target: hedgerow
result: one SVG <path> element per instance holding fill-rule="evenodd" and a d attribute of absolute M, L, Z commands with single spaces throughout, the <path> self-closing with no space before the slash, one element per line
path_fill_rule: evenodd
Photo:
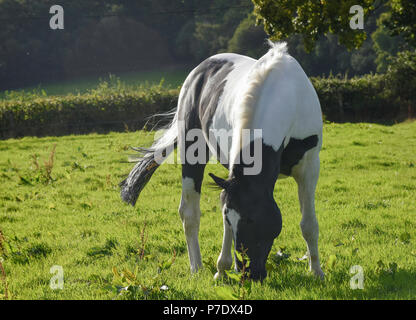
<path fill-rule="evenodd" d="M 8 92 L 0 102 L 0 139 L 15 137 L 75 134 L 93 132 L 103 132 L 133 130 L 142 129 L 148 117 L 153 114 L 170 110 L 176 106 L 179 93 L 179 89 L 166 88 L 161 85 L 133 87 L 127 87 L 114 78 L 107 82 L 102 82 L 97 88 L 82 95 L 48 96 L 43 92 L 27 93 Z M 413 116 L 413 111 L 416 100 L 416 53 L 412 52 L 402 54 L 393 62 L 387 74 L 373 74 L 360 77 L 349 78 L 338 76 L 331 76 L 327 78 L 310 78 L 320 99 L 323 115 L 327 121 L 347 122 L 368 121 L 372 122 L 387 121 L 392 122 Z"/>
<path fill-rule="evenodd" d="M 323 113 L 328 120 L 345 122 L 346 121 L 395 121 L 413 117 L 416 103 L 416 51 L 405 51 L 398 54 L 397 57 L 392 59 L 386 74 L 371 74 L 360 77 L 349 78 L 337 76 L 331 76 L 327 78 L 313 78 L 312 81 L 320 99 Z"/>
<path fill-rule="evenodd" d="M 349 79 L 338 76 L 331 76 L 327 78 L 315 78 L 311 79 L 319 97 L 323 114 L 327 120 L 342 122 L 350 121 L 354 122 L 359 121 L 370 121 L 391 120 L 399 117 L 401 108 L 400 104 L 387 88 L 385 76 L 381 75 L 366 75 L 366 76 Z"/>
<path fill-rule="evenodd" d="M 91 132 L 101 132 L 135 130 L 142 129 L 150 115 L 174 108 L 177 103 L 179 89 L 166 89 L 160 85 L 154 86 L 143 86 L 135 88 L 120 86 L 111 86 L 106 82 L 102 82 L 98 88 L 82 95 L 48 96 L 37 93 L 8 93 L 4 100 L 0 101 L 0 138 L 6 138 L 28 136 L 39 136 L 52 135 L 56 136 L 68 134 L 79 134 Z"/>

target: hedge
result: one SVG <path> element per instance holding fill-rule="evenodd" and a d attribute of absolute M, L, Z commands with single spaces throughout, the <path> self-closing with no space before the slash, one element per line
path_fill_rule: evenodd
<path fill-rule="evenodd" d="M 322 79 L 319 78 L 311 79 L 319 97 L 323 114 L 327 120 L 339 122 L 359 122 L 363 121 L 372 122 L 381 122 L 396 120 L 404 117 L 403 112 L 405 106 L 389 87 L 385 75 L 368 75 L 363 77 L 349 79 L 337 77 L 333 77 Z"/>
<path fill-rule="evenodd" d="M 367 75 L 362 77 L 355 77 L 351 79 L 338 77 L 320 78 L 311 79 L 319 96 L 323 113 L 328 120 L 335 121 L 387 121 L 392 122 L 414 117 L 414 110 L 416 103 L 416 51 L 404 51 L 398 53 L 397 57 L 390 58 L 390 64 L 386 74 Z"/>
<path fill-rule="evenodd" d="M 45 96 L 29 95 L 18 96 L 17 98 L 0 101 L 0 139 L 27 136 L 46 136 L 51 135 L 55 136 L 71 134 L 80 134 L 92 132 L 101 132 L 135 130 L 142 129 L 148 120 L 148 116 L 169 110 L 176 106 L 179 89 L 165 89 L 158 86 L 145 88 L 122 90 L 111 89 L 90 92 L 86 94 L 49 97 Z"/>
<path fill-rule="evenodd" d="M 119 85 L 110 87 L 105 82 L 97 90 L 93 90 L 86 94 L 51 97 L 40 94 L 10 94 L 0 102 L 0 139 L 16 137 L 76 134 L 92 132 L 100 132 L 134 130 L 141 129 L 150 115 L 170 110 L 176 107 L 179 89 L 167 89 L 160 86 L 133 88 L 125 88 Z M 311 79 L 320 99 L 323 115 L 327 121 L 348 122 L 366 121 L 373 122 L 400 120 L 412 116 L 413 110 L 416 100 L 414 93 L 416 75 L 407 71 L 405 80 L 399 77 L 404 73 L 398 68 L 385 75 L 368 75 L 363 77 L 348 79 L 344 77 L 315 78 Z M 397 82 L 406 80 L 406 85 Z"/>

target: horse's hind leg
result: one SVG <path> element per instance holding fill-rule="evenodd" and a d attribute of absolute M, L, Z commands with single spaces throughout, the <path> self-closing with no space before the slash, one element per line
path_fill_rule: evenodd
<path fill-rule="evenodd" d="M 188 249 L 188 253 L 190 262 L 191 272 L 196 272 L 202 265 L 201 256 L 198 237 L 199 235 L 200 217 L 201 213 L 200 208 L 200 195 L 203 176 L 205 165 L 201 164 L 189 165 L 191 164 L 182 164 L 182 195 L 179 210 L 180 215 L 183 225 Z"/>
<path fill-rule="evenodd" d="M 302 233 L 307 245 L 307 253 L 309 260 L 310 271 L 313 271 L 316 276 L 323 278 L 324 275 L 321 269 L 319 258 L 318 247 L 319 227 L 315 212 L 315 192 L 319 174 L 320 163 L 319 160 L 319 152 L 315 149 L 306 153 L 304 157 L 298 165 L 293 168 L 292 174 L 298 185 L 298 193 L 302 218 L 300 225 Z"/>

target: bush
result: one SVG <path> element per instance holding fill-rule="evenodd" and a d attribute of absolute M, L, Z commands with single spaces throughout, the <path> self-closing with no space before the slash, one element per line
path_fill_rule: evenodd
<path fill-rule="evenodd" d="M 257 59 L 261 57 L 268 48 L 268 45 L 266 41 L 267 35 L 261 26 L 255 26 L 255 18 L 251 13 L 247 18 L 242 21 L 235 31 L 233 36 L 228 43 L 228 52 L 232 52 L 247 55 Z"/>
<path fill-rule="evenodd" d="M 0 139 L 27 136 L 35 136 L 77 134 L 92 132 L 102 132 L 132 130 L 142 129 L 147 117 L 152 114 L 167 111 L 176 107 L 179 89 L 167 89 L 160 86 L 144 87 L 136 89 L 110 87 L 107 83 L 102 83 L 99 88 L 82 95 L 72 95 L 52 97 L 43 96 L 38 94 L 9 94 L 0 104 Z"/>
<path fill-rule="evenodd" d="M 108 82 L 102 82 L 96 90 L 92 90 L 83 95 L 71 95 L 59 97 L 48 97 L 44 92 L 28 93 L 6 93 L 5 97 L 0 103 L 0 139 L 32 135 L 36 136 L 53 135 L 78 134 L 82 133 L 133 130 L 141 129 L 146 122 L 147 117 L 153 114 L 168 111 L 176 107 L 179 93 L 179 89 L 164 88 L 160 85 L 151 87 L 143 86 L 136 88 L 123 86 L 119 80 L 113 78 Z M 412 116 L 416 99 L 416 52 L 405 52 L 399 54 L 389 68 L 387 74 L 383 75 L 378 74 L 351 78 L 336 76 L 331 76 L 327 78 L 310 78 L 320 99 L 323 114 L 327 120 L 344 122 L 348 121 L 352 122 L 361 121 L 380 122 L 400 120 Z"/>
<path fill-rule="evenodd" d="M 414 112 L 416 101 L 416 51 L 405 51 L 397 54 L 397 55 L 389 66 L 386 77 L 393 93 L 404 107 L 407 111 L 408 118 L 412 118 L 414 116 Z"/>
<path fill-rule="evenodd" d="M 393 101 L 394 100 L 385 90 L 386 84 L 385 77 L 381 75 L 365 75 L 367 76 L 348 79 L 346 77 L 332 76 L 325 78 L 311 78 L 312 82 L 318 94 L 321 103 L 322 111 L 328 121 L 375 121 L 393 119 L 399 114 L 400 106 Z"/>
<path fill-rule="evenodd" d="M 356 77 L 349 79 L 345 77 L 311 78 L 320 99 L 323 113 L 328 120 L 335 121 L 399 121 L 414 116 L 414 108 L 416 101 L 416 97 L 414 93 L 416 90 L 416 51 L 406 51 L 400 53 L 392 61 L 386 74 L 367 75 L 360 77 Z"/>

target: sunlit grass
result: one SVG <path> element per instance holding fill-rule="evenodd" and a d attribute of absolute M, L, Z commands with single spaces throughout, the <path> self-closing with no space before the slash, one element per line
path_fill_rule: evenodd
<path fill-rule="evenodd" d="M 7 279 L 9 299 L 111 299 L 117 297 L 117 286 L 130 285 L 137 289 L 131 293 L 130 298 L 218 299 L 218 287 L 236 288 L 227 282 L 216 283 L 213 279 L 213 266 L 221 249 L 222 235 L 222 221 L 217 190 L 207 187 L 208 177 L 204 180 L 202 192 L 200 242 L 205 268 L 195 275 L 190 275 L 186 243 L 177 209 L 179 205 L 181 188 L 181 165 L 162 165 L 142 193 L 135 209 L 120 201 L 118 184 L 132 166 L 126 162 L 129 146 L 145 146 L 152 143 L 153 132 L 99 134 L 0 141 L 0 229 L 5 239 L 0 247 Z M 296 186 L 292 178 L 277 182 L 275 197 L 283 216 L 283 231 L 275 242 L 269 259 L 272 269 L 264 283 L 253 283 L 248 299 L 411 299 L 416 297 L 415 201 L 416 183 L 416 122 L 389 126 L 370 124 L 326 124 L 324 128 L 324 145 L 321 154 L 321 171 L 316 198 L 317 213 L 320 225 L 320 250 L 322 266 L 326 276 L 324 283 L 314 278 L 307 272 L 306 262 L 297 260 L 304 255 L 306 247 L 299 228 L 300 217 Z M 49 287 L 50 267 L 61 265 L 64 271 L 64 290 L 53 290 Z M 360 265 L 364 272 L 364 290 L 351 290 L 350 285 L 350 267 Z M 225 177 L 228 172 L 219 165 L 208 165 L 207 171 Z M 56 143 L 53 166 L 49 179 L 45 166 Z M 291 256 L 277 264 L 273 256 L 282 249 Z M 133 275 L 132 279 L 117 279 L 115 272 Z M 4 294 L 4 285 L 0 280 L 0 299 Z"/>

